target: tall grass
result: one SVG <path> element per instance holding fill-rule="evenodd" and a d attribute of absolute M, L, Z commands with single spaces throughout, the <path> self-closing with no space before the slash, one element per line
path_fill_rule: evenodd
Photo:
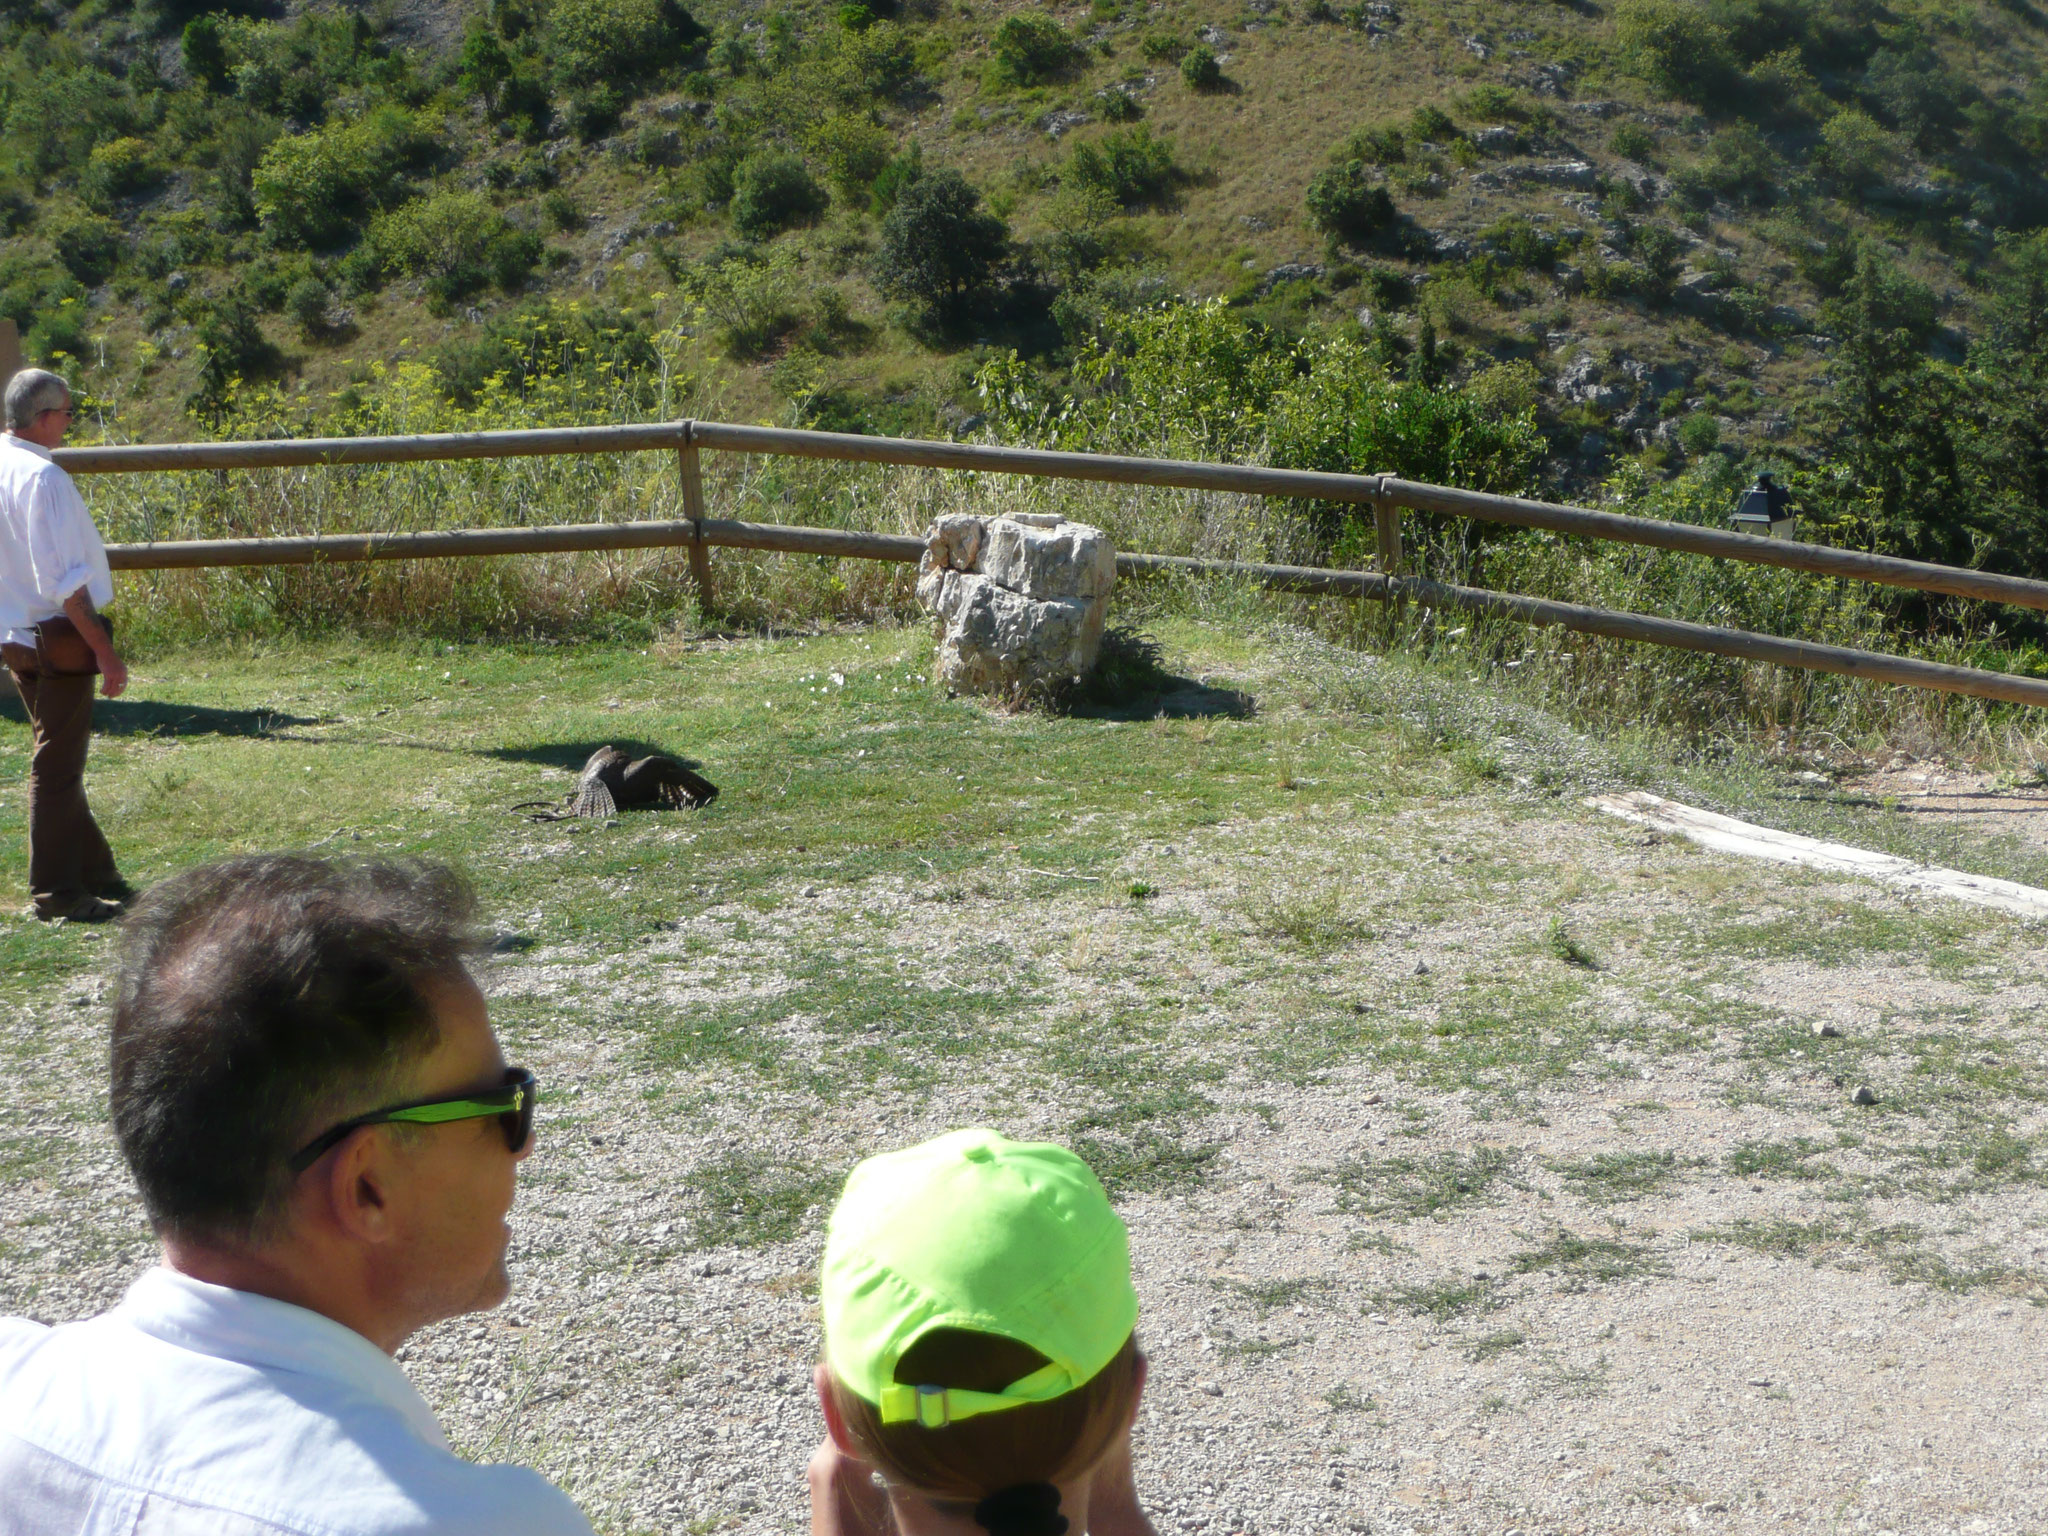
<path fill-rule="evenodd" d="M 1274 596 L 1234 583 L 1160 581 L 1125 587 L 1122 620 L 1164 611 L 1204 613 L 1234 624 L 1306 623 L 1351 646 L 1435 655 L 1449 671 L 1515 683 L 1582 724 L 1650 726 L 1691 745 L 1735 736 L 2000 748 L 2024 734 L 2024 712 L 1998 705 L 1448 613 Z M 442 638 L 637 637 L 701 623 L 683 551 L 665 550 L 137 573 L 120 578 L 123 633 L 145 648 L 235 637 L 351 631 Z M 639 453 L 396 465 L 92 477 L 86 492 L 109 542 L 679 518 L 680 488 L 671 454 Z M 1324 508 L 1217 493 L 709 453 L 704 462 L 711 511 L 748 520 L 917 533 L 942 511 L 1052 510 L 1105 527 L 1121 549 L 1301 564 L 1356 557 L 1369 543 L 1362 522 L 1332 531 Z M 1411 518 L 1408 548 L 1422 574 L 1579 603 L 1991 667 L 2038 670 L 2039 655 L 2007 646 L 1979 607 L 1954 604 L 1935 626 L 1905 627 L 1898 593 L 1795 573 L 1527 531 L 1486 532 Z M 318 414 L 273 391 L 245 396 L 223 428 L 226 436 L 458 431 L 720 415 L 718 395 L 668 365 L 673 349 L 654 368 L 567 367 L 513 384 L 495 377 L 458 405 L 430 366 L 400 363 Z M 719 625 L 766 630 L 914 615 L 909 567 L 718 550 L 713 556 Z M 1611 488 L 1622 510 L 1692 521 L 1718 520 L 1735 493 L 1732 465 L 1663 485 L 1627 478 Z"/>

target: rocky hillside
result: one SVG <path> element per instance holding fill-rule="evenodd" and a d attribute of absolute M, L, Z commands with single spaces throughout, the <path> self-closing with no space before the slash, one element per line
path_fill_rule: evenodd
<path fill-rule="evenodd" d="M 954 431 L 976 424 L 975 371 L 1008 349 L 1055 382 L 1104 318 L 1176 293 L 1216 297 L 1272 335 L 1362 337 L 1389 366 L 1457 380 L 1498 359 L 1530 364 L 1555 481 L 1578 484 L 1630 456 L 1665 474 L 1708 455 L 1809 454 L 1830 388 L 1843 296 L 1875 262 L 1898 330 L 1924 355 L 1960 361 L 1980 327 L 1980 298 L 2018 236 L 2048 221 L 2048 19 L 2027 0 L 1368 0 L 1102 0 L 1072 4 L 540 0 L 207 10 L 190 0 L 8 0 L 0 9 L 0 310 L 20 322 L 32 353 L 70 369 L 126 435 L 165 438 L 219 424 L 264 386 L 291 402 L 354 398 L 383 365 L 422 360 L 456 400 L 602 354 L 624 371 L 666 360 L 703 409 L 865 430 Z"/>

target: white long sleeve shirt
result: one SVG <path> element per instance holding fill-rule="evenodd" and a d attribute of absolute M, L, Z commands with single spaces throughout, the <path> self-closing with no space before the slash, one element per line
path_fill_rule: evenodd
<path fill-rule="evenodd" d="M 64 601 L 83 587 L 97 609 L 106 607 L 113 599 L 113 586 L 103 542 L 70 475 L 54 461 L 48 449 L 9 434 L 0 435 L 0 641 L 30 646 L 35 643 L 32 625 L 61 614 Z"/>
<path fill-rule="evenodd" d="M 0 1536 L 591 1536 L 591 1527 L 567 1496 L 528 1468 L 466 1462 L 453 1453 L 431 1412 L 394 1361 L 364 1337 L 324 1316 L 280 1301 L 204 1283 L 160 1267 L 142 1275 L 116 1309 L 93 1319 L 52 1328 L 18 1318 L 0 1319 Z"/>

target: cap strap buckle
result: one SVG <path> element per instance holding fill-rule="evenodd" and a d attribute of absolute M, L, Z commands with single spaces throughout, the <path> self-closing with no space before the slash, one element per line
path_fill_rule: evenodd
<path fill-rule="evenodd" d="M 884 1424 L 914 1422 L 926 1429 L 944 1428 L 954 1420 L 948 1388 L 931 1384 L 915 1385 L 891 1384 L 884 1387 L 879 1405 Z"/>

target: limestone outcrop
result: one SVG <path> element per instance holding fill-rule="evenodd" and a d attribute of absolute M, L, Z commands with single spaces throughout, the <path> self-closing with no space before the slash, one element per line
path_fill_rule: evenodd
<path fill-rule="evenodd" d="M 964 514 L 940 516 L 929 531 L 917 586 L 918 599 L 937 620 L 936 678 L 952 688 L 1020 700 L 1081 678 L 1094 666 L 1100 650 L 1116 565 L 1115 552 L 1103 530 L 1048 514 L 1015 514 L 986 519 Z"/>

